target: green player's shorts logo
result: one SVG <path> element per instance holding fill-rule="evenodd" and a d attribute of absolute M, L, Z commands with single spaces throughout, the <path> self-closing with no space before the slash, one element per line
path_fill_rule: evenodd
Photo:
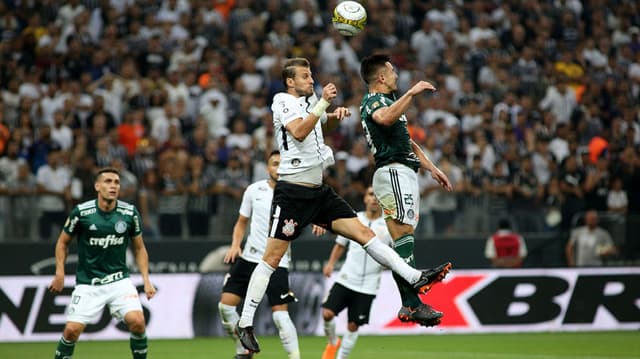
<path fill-rule="evenodd" d="M 115 227 L 115 231 L 120 234 L 124 233 L 127 229 L 127 225 L 126 222 L 119 220 L 121 221 L 116 222 Z"/>

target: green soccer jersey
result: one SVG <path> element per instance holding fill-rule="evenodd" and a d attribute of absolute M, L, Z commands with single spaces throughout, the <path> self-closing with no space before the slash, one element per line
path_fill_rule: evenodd
<path fill-rule="evenodd" d="M 63 230 L 70 235 L 75 235 L 78 240 L 78 263 L 76 277 L 76 284 L 105 284 L 129 277 L 129 272 L 126 262 L 126 250 L 131 240 L 140 234 L 142 230 L 140 220 L 140 216 L 135 206 L 122 201 L 118 201 L 114 210 L 107 212 L 100 210 L 96 200 L 91 200 L 78 205 L 73 209 L 64 226 Z"/>
<path fill-rule="evenodd" d="M 364 96 L 360 107 L 362 124 L 367 143 L 369 148 L 373 154 L 377 168 L 396 162 L 406 165 L 416 171 L 420 168 L 421 164 L 419 159 L 413 151 L 407 126 L 407 120 L 404 113 L 392 126 L 384 126 L 373 121 L 373 113 L 384 106 L 385 107 L 391 106 L 395 100 L 394 95 L 377 93 L 369 93 Z"/>

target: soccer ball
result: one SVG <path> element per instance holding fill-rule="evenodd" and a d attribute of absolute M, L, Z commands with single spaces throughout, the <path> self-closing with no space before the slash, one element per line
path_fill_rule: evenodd
<path fill-rule="evenodd" d="M 353 1 L 342 1 L 334 9 L 332 21 L 334 26 L 341 35 L 348 36 L 354 36 L 363 30 L 367 19 L 367 14 L 365 8 L 360 3 Z"/>

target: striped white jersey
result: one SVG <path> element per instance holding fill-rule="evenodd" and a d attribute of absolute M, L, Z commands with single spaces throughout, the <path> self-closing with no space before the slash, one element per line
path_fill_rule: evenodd
<path fill-rule="evenodd" d="M 257 264 L 262 258 L 265 252 L 269 226 L 271 208 L 271 204 L 273 196 L 273 190 L 269 185 L 267 180 L 261 180 L 248 186 L 244 193 L 239 211 L 240 215 L 250 218 L 250 229 L 242 253 L 241 257 L 246 260 Z M 281 260 L 279 266 L 289 268 L 290 260 L 290 251 L 287 251 Z"/>
<path fill-rule="evenodd" d="M 321 124 L 326 115 L 316 123 L 315 127 L 302 142 L 297 140 L 285 130 L 288 123 L 299 118 L 305 119 L 318 100 L 316 95 L 297 97 L 287 93 L 279 93 L 274 96 L 272 107 L 274 127 L 274 135 L 277 139 L 281 160 L 277 174 L 284 175 L 293 175 L 298 173 L 307 172 L 315 168 L 319 177 L 314 180 L 318 184 L 322 183 L 322 169 L 334 164 L 333 152 L 324 142 Z"/>
<path fill-rule="evenodd" d="M 376 295 L 380 282 L 380 273 L 384 268 L 365 252 L 361 245 L 342 236 L 336 237 L 336 243 L 344 246 L 348 246 L 348 249 L 345 261 L 340 270 L 336 282 L 354 291 L 365 294 Z M 384 243 L 392 246 L 392 240 L 387 228 L 384 218 L 381 216 L 372 220 L 367 218 L 365 212 L 357 212 L 358 218 L 362 223 L 370 228 L 375 232 L 377 237 Z"/>

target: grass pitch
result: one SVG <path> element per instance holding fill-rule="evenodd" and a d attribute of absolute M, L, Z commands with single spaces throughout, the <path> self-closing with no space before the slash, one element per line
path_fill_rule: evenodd
<path fill-rule="evenodd" d="M 435 359 L 595 359 L 615 358 L 634 359 L 640 358 L 640 334 L 636 332 L 576 332 L 578 333 L 475 334 L 384 336 L 361 336 L 350 357 L 354 359 L 387 358 Z M 205 359 L 232 358 L 234 355 L 232 341 L 226 338 L 199 338 L 191 340 L 150 340 L 149 359 Z M 132 358 L 126 341 L 89 341 L 81 339 L 75 350 L 74 359 L 97 359 Z M 0 343 L 0 358 L 23 359 L 52 358 L 56 346 L 55 342 L 37 343 Z M 263 351 L 254 357 L 257 359 L 287 358 L 277 337 L 258 337 Z M 326 342 L 324 337 L 300 337 L 301 358 L 320 358 Z"/>

